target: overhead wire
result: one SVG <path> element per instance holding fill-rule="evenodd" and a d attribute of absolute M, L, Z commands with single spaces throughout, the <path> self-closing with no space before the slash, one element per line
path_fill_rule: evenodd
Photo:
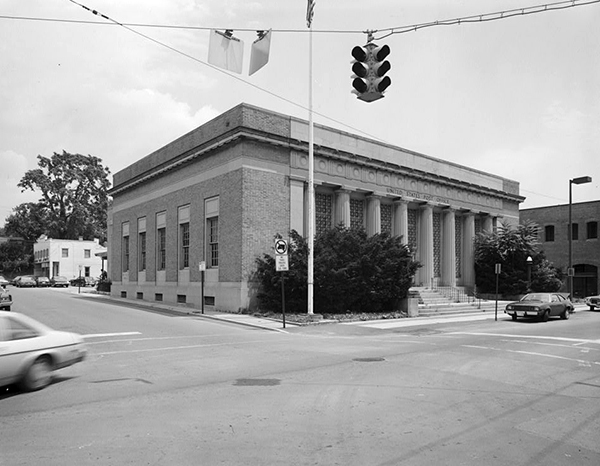
<path fill-rule="evenodd" d="M 199 63 L 269 95 L 304 110 L 308 111 L 307 107 L 294 101 L 239 77 L 209 63 L 180 50 L 133 28 L 154 28 L 204 30 L 215 30 L 256 31 L 257 29 L 227 27 L 223 28 L 196 26 L 168 25 L 143 23 L 123 23 L 115 20 L 74 0 L 67 0 L 104 19 L 106 21 L 92 21 L 65 19 L 29 17 L 0 15 L 0 19 L 10 19 L 72 23 L 119 26 L 141 37 L 180 55 Z M 397 34 L 417 31 L 421 29 L 438 26 L 445 26 L 494 21 L 513 17 L 553 11 L 599 3 L 600 0 L 565 0 L 557 2 L 519 8 L 498 12 L 467 16 L 463 17 L 389 28 L 366 30 L 325 30 L 313 29 L 312 33 L 362 34 L 366 33 L 375 40 L 379 40 Z M 313 110 L 313 113 L 325 119 L 380 141 L 385 142 L 381 139 L 352 126 Z M 268 28 L 274 32 L 283 33 L 307 33 L 306 29 L 282 29 Z M 374 37 L 374 33 L 386 33 L 378 37 Z"/>

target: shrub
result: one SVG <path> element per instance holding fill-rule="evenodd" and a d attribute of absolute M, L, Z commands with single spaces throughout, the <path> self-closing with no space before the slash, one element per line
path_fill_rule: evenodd
<path fill-rule="evenodd" d="M 396 310 L 399 300 L 406 297 L 419 264 L 413 260 L 408 247 L 402 243 L 400 238 L 384 234 L 379 234 L 368 237 L 364 230 L 346 228 L 340 226 L 329 230 L 315 238 L 314 250 L 314 295 L 315 311 L 323 313 L 366 312 L 378 312 Z M 285 274 L 286 311 L 299 313 L 307 311 L 307 268 L 308 246 L 306 240 L 293 230 L 290 234 L 289 256 L 290 260 L 290 271 Z M 256 276 L 261 286 L 261 291 L 258 295 L 262 309 L 273 311 L 281 309 L 281 273 L 275 271 L 275 259 L 266 253 L 262 258 L 258 258 Z"/>

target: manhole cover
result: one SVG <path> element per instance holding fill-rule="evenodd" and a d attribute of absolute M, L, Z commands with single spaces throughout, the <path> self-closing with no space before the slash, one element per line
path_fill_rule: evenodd
<path fill-rule="evenodd" d="M 279 379 L 255 379 L 245 378 L 243 379 L 237 379 L 234 385 L 237 386 L 272 386 L 279 385 L 282 381 Z"/>
<path fill-rule="evenodd" d="M 364 358 L 357 358 L 353 359 L 353 361 L 360 362 L 377 362 L 384 361 L 386 360 L 382 357 L 366 357 Z"/>

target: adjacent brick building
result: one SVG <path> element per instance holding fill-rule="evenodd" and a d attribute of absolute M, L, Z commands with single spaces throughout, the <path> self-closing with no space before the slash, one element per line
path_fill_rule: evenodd
<path fill-rule="evenodd" d="M 241 104 L 115 174 L 112 191 L 113 203 L 108 216 L 109 275 L 113 283 L 111 293 L 116 296 L 201 306 L 201 262 L 206 267 L 204 303 L 222 310 L 238 311 L 256 306 L 254 281 L 255 259 L 264 253 L 271 253 L 275 234 L 285 235 L 292 229 L 307 235 L 308 125 L 305 121 L 245 104 Z M 314 134 L 315 221 L 317 233 L 338 224 L 365 228 L 368 233 L 388 232 L 402 237 L 423 265 L 416 278 L 417 284 L 473 287 L 474 283 L 472 240 L 478 231 L 493 229 L 499 220 L 518 224 L 520 196 L 517 182 L 316 124 Z"/>
<path fill-rule="evenodd" d="M 600 218 L 600 201 L 572 203 L 572 222 L 573 226 L 572 247 L 573 266 L 575 274 L 573 278 L 573 297 L 578 298 L 598 294 L 600 287 L 600 278 L 598 272 L 600 265 L 600 242 L 598 238 Z M 531 220 L 539 225 L 538 238 L 548 260 L 567 274 L 569 259 L 568 229 L 569 221 L 569 205 L 560 205 L 520 210 L 521 223 Z M 565 282 L 563 291 L 567 291 L 569 285 Z"/>

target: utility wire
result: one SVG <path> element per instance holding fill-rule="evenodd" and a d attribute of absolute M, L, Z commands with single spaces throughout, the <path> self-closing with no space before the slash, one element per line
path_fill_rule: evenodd
<path fill-rule="evenodd" d="M 487 22 L 521 16 L 600 3 L 600 0 L 563 0 L 563 1 L 490 13 L 462 17 L 388 28 L 368 30 L 339 30 L 313 29 L 313 33 L 334 34 L 357 34 L 383 32 L 387 32 L 387 34 L 378 38 L 379 39 L 395 34 L 413 32 L 425 28 L 440 26 L 457 25 L 467 23 Z M 112 25 L 136 27 L 193 30 L 231 30 L 243 32 L 254 32 L 258 30 L 271 30 L 278 33 L 308 33 L 306 29 L 245 28 L 192 26 L 143 23 L 120 23 L 105 17 L 111 22 L 66 19 L 33 17 L 6 15 L 0 15 L 0 19 L 39 21 L 102 25 Z M 86 7 L 77 2 L 73 2 L 91 12 L 104 17 L 96 11 Z"/>

